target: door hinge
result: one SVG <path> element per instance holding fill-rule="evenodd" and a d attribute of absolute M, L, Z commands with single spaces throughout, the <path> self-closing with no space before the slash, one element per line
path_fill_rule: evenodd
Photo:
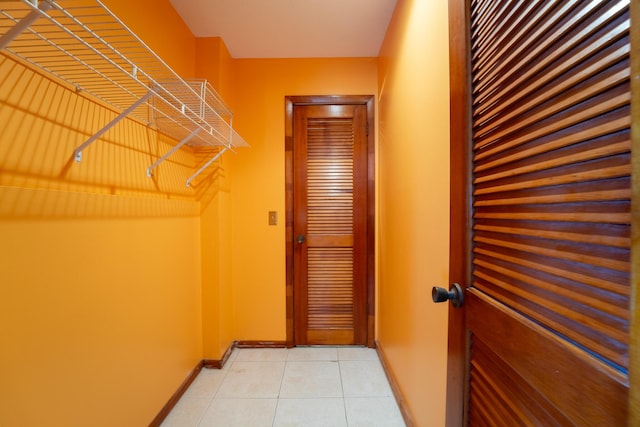
<path fill-rule="evenodd" d="M 369 124 L 367 121 L 366 126 L 366 135 L 368 138 L 369 134 Z"/>

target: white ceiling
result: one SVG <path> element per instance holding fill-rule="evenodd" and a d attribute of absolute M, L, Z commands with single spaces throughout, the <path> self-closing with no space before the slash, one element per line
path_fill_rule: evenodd
<path fill-rule="evenodd" d="M 378 55 L 396 0 L 169 0 L 196 37 L 222 37 L 233 58 L 289 58 L 312 57 L 374 57 Z"/>

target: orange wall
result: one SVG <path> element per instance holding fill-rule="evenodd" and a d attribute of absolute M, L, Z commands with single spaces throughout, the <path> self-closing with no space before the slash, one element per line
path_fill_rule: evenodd
<path fill-rule="evenodd" d="M 232 322 L 231 247 L 231 227 L 232 221 L 230 200 L 231 194 L 231 174 L 228 157 L 232 154 L 225 154 L 202 173 L 201 185 L 196 185 L 196 195 L 201 204 L 202 274 L 203 349 L 203 358 L 208 359 L 220 360 L 234 340 Z M 218 38 L 197 38 L 196 43 L 196 75 L 200 78 L 206 78 L 225 100 L 230 92 L 230 72 L 232 59 L 222 39 Z M 199 150 L 196 163 L 200 164 L 208 161 L 217 150 Z"/>
<path fill-rule="evenodd" d="M 190 78 L 195 77 L 195 51 L 196 47 L 192 33 L 172 6 L 168 0 L 137 0 L 133 1 L 113 0 L 103 0 L 104 4 L 177 73 L 183 78 Z"/>
<path fill-rule="evenodd" d="M 379 74 L 379 247 L 378 256 L 379 287 L 378 302 L 378 339 L 390 363 L 391 369 L 407 402 L 416 426 L 443 426 L 445 415 L 447 332 L 447 304 L 436 305 L 430 300 L 431 286 L 448 286 L 449 175 L 449 125 L 447 0 L 399 0 L 381 50 Z"/>
<path fill-rule="evenodd" d="M 200 205 L 183 183 L 193 169 L 195 155 L 185 149 L 157 168 L 154 179 L 146 178 L 145 169 L 174 142 L 129 119 L 122 122 L 85 150 L 81 164 L 71 161 L 72 150 L 113 117 L 114 113 L 3 56 L 0 56 L 0 323 L 0 426 L 147 426 L 202 357 L 202 328 L 200 274 Z M 129 2 L 129 10 L 121 2 L 108 1 L 124 10 L 121 16 L 134 30 L 159 22 L 172 28 L 171 35 L 184 45 L 172 54 L 165 38 L 169 32 L 149 31 L 144 37 L 150 44 L 161 47 L 169 61 L 186 73 L 194 73 L 193 52 L 187 53 L 194 43 L 168 2 Z"/>
<path fill-rule="evenodd" d="M 251 144 L 251 149 L 241 149 L 238 155 L 228 155 L 233 170 L 232 217 L 232 274 L 234 338 L 241 340 L 285 340 L 285 221 L 284 144 L 284 100 L 286 95 L 377 95 L 377 59 L 348 59 L 243 59 L 233 61 L 233 88 L 230 104 L 235 114 L 234 123 L 245 140 Z M 278 212 L 278 226 L 268 226 L 268 213 L 271 209 Z"/>
<path fill-rule="evenodd" d="M 0 307 L 0 425 L 130 426 L 147 425 L 201 357 L 219 359 L 232 340 L 285 340 L 284 103 L 285 95 L 379 95 L 378 256 L 378 335 L 418 425 L 443 425 L 446 357 L 446 306 L 433 306 L 429 299 L 430 286 L 447 282 L 448 202 L 448 138 L 446 52 L 446 2 L 400 1 L 380 58 L 232 60 L 220 39 L 195 39 L 166 0 L 109 1 L 105 3 L 183 77 L 205 77 L 212 81 L 236 113 L 234 125 L 251 147 L 222 157 L 187 189 L 183 182 L 210 152 L 182 150 L 157 169 L 152 180 L 143 175 L 146 167 L 169 149 L 173 141 L 127 119 L 86 150 L 82 164 L 69 161 L 74 148 L 115 114 L 4 57 L 0 57 L 0 123 L 7 123 L 0 134 L 0 263 L 3 296 Z M 267 212 L 278 211 L 278 226 L 268 226 Z"/>

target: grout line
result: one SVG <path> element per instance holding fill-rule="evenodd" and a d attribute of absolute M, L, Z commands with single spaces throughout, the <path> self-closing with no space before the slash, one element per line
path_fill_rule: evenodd
<path fill-rule="evenodd" d="M 348 427 L 349 423 L 349 421 L 347 413 L 346 402 L 345 398 L 344 383 L 342 373 L 342 364 L 338 353 L 338 361 L 337 359 L 338 366 L 340 383 L 341 391 L 341 395 L 343 407 L 344 417 L 347 427 Z"/>
<path fill-rule="evenodd" d="M 289 349 L 285 349 L 286 353 L 282 375 L 280 381 L 280 385 L 278 391 L 278 393 L 276 399 L 276 405 L 275 407 L 271 424 L 274 427 L 278 410 L 279 405 L 280 407 L 282 388 L 283 386 L 285 373 L 287 369 L 288 363 L 289 353 L 290 355 Z"/>
<path fill-rule="evenodd" d="M 310 400 L 323 399 L 334 399 L 338 398 L 342 401 L 344 418 L 348 427 L 349 421 L 346 402 L 347 398 L 345 395 L 344 370 L 346 364 L 357 362 L 373 362 L 377 360 L 384 373 L 384 367 L 380 355 L 376 353 L 375 359 L 371 359 L 368 354 L 363 353 L 363 358 L 355 357 L 349 357 L 346 359 L 341 359 L 338 350 L 335 358 L 325 359 L 314 359 L 290 360 L 291 352 L 287 348 L 284 361 L 277 360 L 248 360 L 250 361 L 237 360 L 240 353 L 235 351 L 229 358 L 228 363 L 224 369 L 220 369 L 221 373 L 221 378 L 214 393 L 212 394 L 206 407 L 200 415 L 195 425 L 199 427 L 204 427 L 203 422 L 205 416 L 211 409 L 214 403 L 226 399 L 218 396 L 232 368 L 236 362 L 270 362 L 283 363 L 283 369 L 281 375 L 277 394 L 275 398 L 275 407 L 272 417 L 271 426 L 274 427 L 278 410 L 281 406 L 282 402 L 289 399 Z M 297 397 L 283 398 L 282 395 L 285 375 L 289 366 L 300 362 L 323 363 L 337 363 L 340 385 L 341 397 Z M 366 399 L 379 398 L 379 399 L 391 397 L 397 403 L 392 389 L 392 396 L 351 396 Z M 231 397 L 228 399 L 262 399 L 271 400 L 274 398 L 248 397 Z M 385 380 L 391 385 L 385 374 Z M 196 381 L 203 374 L 199 373 Z"/>
<path fill-rule="evenodd" d="M 220 372 L 222 377 L 218 384 L 214 393 L 213 393 L 207 406 L 200 416 L 196 424 L 196 427 L 201 427 L 201 424 L 205 416 L 216 400 L 218 394 L 225 380 L 234 361 L 231 361 L 227 368 L 228 369 L 219 369 L 216 371 Z M 202 375 L 202 371 L 201 371 L 198 376 Z"/>
<path fill-rule="evenodd" d="M 212 398 L 204 410 L 201 414 L 197 421 L 196 426 L 196 427 L 200 427 L 201 423 L 210 407 L 212 406 L 215 399 L 216 398 Z"/>

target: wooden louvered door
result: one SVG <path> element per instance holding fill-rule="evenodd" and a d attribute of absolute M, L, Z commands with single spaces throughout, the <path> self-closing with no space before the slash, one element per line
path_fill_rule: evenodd
<path fill-rule="evenodd" d="M 630 270 L 631 242 L 631 145 L 630 24 L 629 1 L 540 1 L 474 0 L 452 2 L 454 19 L 461 33 L 467 28 L 468 39 L 462 42 L 462 34 L 452 37 L 452 83 L 466 86 L 468 91 L 452 88 L 452 153 L 459 165 L 470 164 L 468 180 L 451 180 L 462 192 L 471 189 L 467 204 L 469 211 L 468 254 L 470 261 L 466 274 L 457 266 L 452 267 L 452 281 L 463 281 L 467 286 L 463 310 L 450 310 L 453 324 L 463 318 L 465 345 L 451 348 L 465 354 L 466 380 L 465 400 L 468 426 L 542 426 L 563 425 L 622 426 L 627 424 L 629 381 Z M 462 403 L 448 413 L 448 425 L 461 425 Z M 464 238 L 457 230 L 452 233 L 452 245 L 465 246 Z M 464 129 L 466 117 L 471 117 L 467 132 L 453 129 Z M 460 357 L 451 366 L 461 366 Z"/>
<path fill-rule="evenodd" d="M 294 168 L 294 245 L 295 345 L 320 345 L 367 344 L 366 286 L 367 270 L 367 141 L 366 132 L 367 110 L 365 105 L 300 105 L 293 110 Z"/>

